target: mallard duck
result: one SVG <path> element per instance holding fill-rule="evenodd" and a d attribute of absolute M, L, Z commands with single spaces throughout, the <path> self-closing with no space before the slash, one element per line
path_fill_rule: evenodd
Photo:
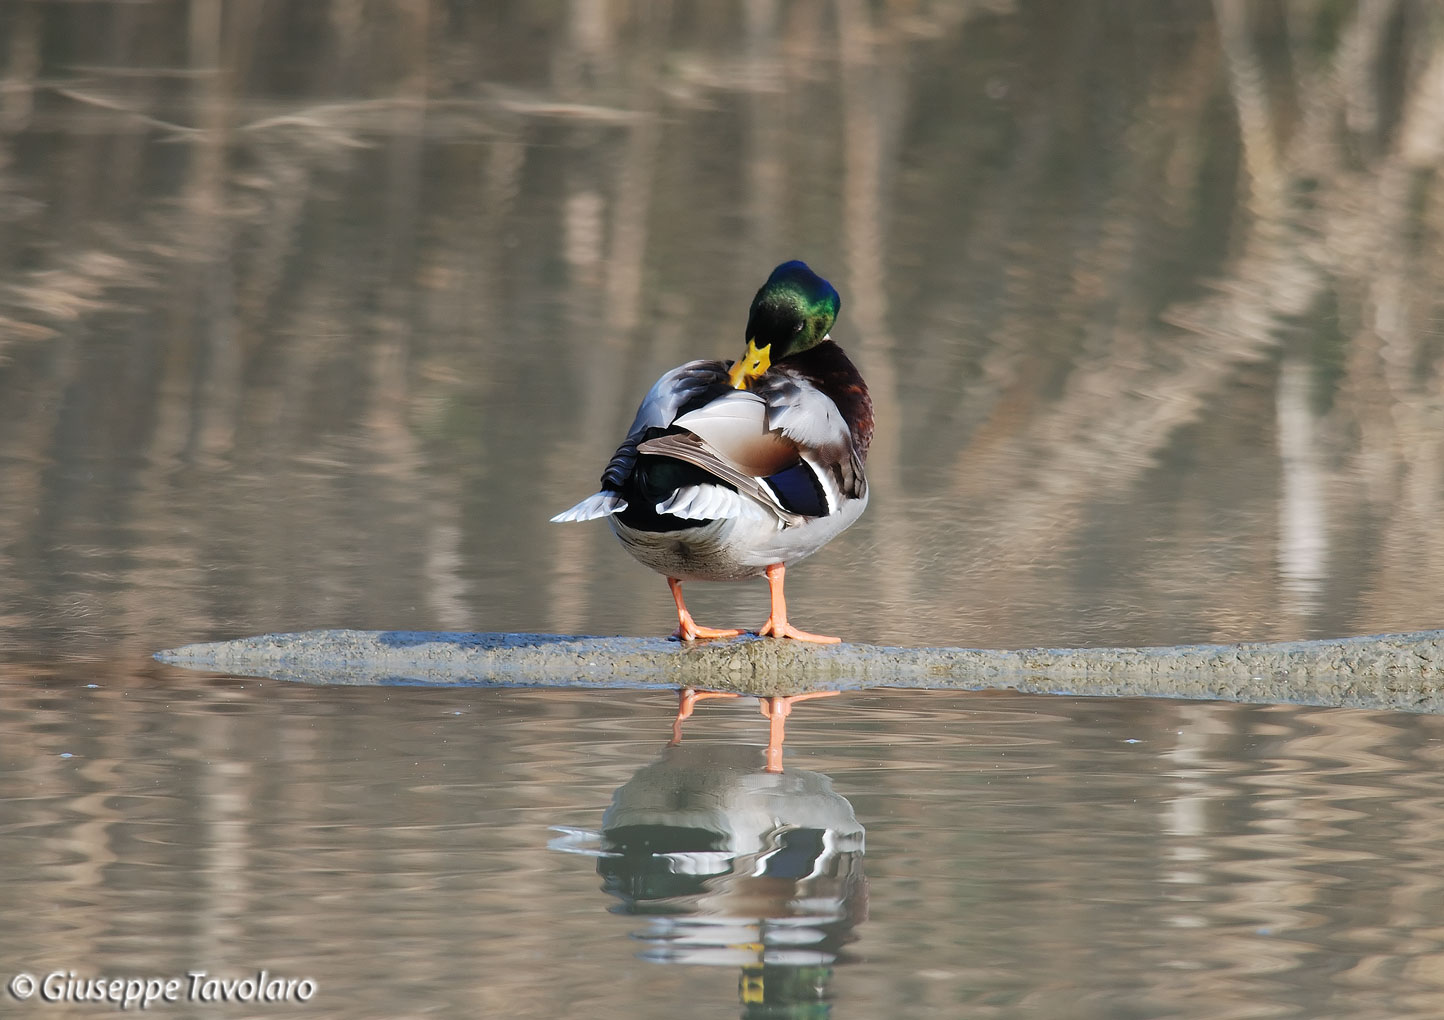
<path fill-rule="evenodd" d="M 733 581 L 765 575 L 769 582 L 772 610 L 757 635 L 827 643 L 841 639 L 803 632 L 789 622 L 784 594 L 785 568 L 817 551 L 858 519 L 869 499 L 864 467 L 873 428 L 872 402 L 862 375 L 829 335 L 841 303 L 836 289 L 799 260 L 777 266 L 753 299 L 747 324 L 745 353 L 736 361 L 694 360 L 664 374 L 644 397 L 631 428 L 601 476 L 601 490 L 551 519 L 556 523 L 606 518 L 626 549 L 638 560 L 667 577 L 679 618 L 676 639 L 737 637 L 743 630 L 700 627 L 685 607 L 682 581 Z"/>

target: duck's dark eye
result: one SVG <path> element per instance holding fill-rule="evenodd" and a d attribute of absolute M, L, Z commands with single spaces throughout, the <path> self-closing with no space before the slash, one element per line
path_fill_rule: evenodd
<path fill-rule="evenodd" d="M 799 333 L 803 331 L 805 323 L 799 321 L 794 328 L 794 333 Z"/>

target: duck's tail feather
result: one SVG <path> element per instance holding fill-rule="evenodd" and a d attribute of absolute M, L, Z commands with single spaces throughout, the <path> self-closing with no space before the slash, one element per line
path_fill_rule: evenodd
<path fill-rule="evenodd" d="M 618 493 L 604 490 L 588 497 L 569 509 L 550 518 L 553 523 L 584 521 L 607 517 L 627 509 L 628 503 Z"/>
<path fill-rule="evenodd" d="M 685 485 L 676 489 L 670 497 L 655 506 L 658 514 L 670 514 L 678 518 L 694 520 L 711 520 L 740 517 L 743 513 L 742 498 L 733 490 L 717 484 Z"/>

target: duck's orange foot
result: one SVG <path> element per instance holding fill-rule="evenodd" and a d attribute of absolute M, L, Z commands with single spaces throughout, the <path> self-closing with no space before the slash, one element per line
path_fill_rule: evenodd
<path fill-rule="evenodd" d="M 706 639 L 727 638 L 739 636 L 745 632 L 740 629 L 720 629 L 700 626 L 688 615 L 670 637 L 683 641 L 691 641 L 699 639 Z"/>
<path fill-rule="evenodd" d="M 679 618 L 679 626 L 670 637 L 683 641 L 736 637 L 745 632 L 740 629 L 719 629 L 699 626 L 686 608 L 681 589 L 681 583 L 679 579 L 668 577 L 668 583 L 674 598 Z"/>
<path fill-rule="evenodd" d="M 768 619 L 756 633 L 760 637 L 772 636 L 823 644 L 840 643 L 842 638 L 812 634 L 793 627 L 788 621 L 787 610 L 784 592 L 785 566 L 781 563 L 776 563 L 767 567 L 765 572 L 769 585 L 771 609 Z"/>
<path fill-rule="evenodd" d="M 756 633 L 758 637 L 772 636 L 822 644 L 828 644 L 841 643 L 841 637 L 819 635 L 803 631 L 789 624 L 785 618 L 779 623 L 774 617 L 770 617 Z"/>

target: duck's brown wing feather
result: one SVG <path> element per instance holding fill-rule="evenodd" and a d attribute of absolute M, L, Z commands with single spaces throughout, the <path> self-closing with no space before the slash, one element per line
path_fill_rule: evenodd
<path fill-rule="evenodd" d="M 718 454 L 699 436 L 686 433 L 678 433 L 659 437 L 642 443 L 637 448 L 639 453 L 673 458 L 696 466 L 734 487 L 738 493 L 753 500 L 774 514 L 785 524 L 794 525 L 803 523 L 808 518 L 787 510 L 780 506 L 776 496 L 761 478 L 740 469 Z"/>

